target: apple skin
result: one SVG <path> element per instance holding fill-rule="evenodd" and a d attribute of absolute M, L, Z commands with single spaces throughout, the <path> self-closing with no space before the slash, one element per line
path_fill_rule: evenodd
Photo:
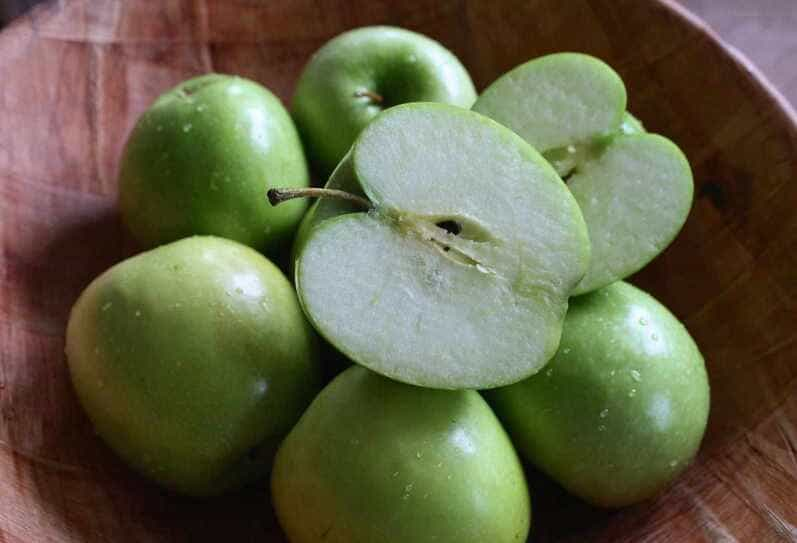
<path fill-rule="evenodd" d="M 319 394 L 279 449 L 272 474 L 272 499 L 279 520 L 292 543 L 361 543 L 382 542 L 497 543 L 526 541 L 530 522 L 530 503 L 521 464 L 505 432 L 486 403 L 475 391 L 442 391 L 411 386 L 392 381 L 356 365 L 341 374 Z"/>
<path fill-rule="evenodd" d="M 572 299 L 566 319 L 559 351 L 544 369 L 534 376 L 517 384 L 485 393 L 522 455 L 547 473 L 572 493 L 597 506 L 614 508 L 628 505 L 650 498 L 667 486 L 687 465 L 698 450 L 706 426 L 709 409 L 709 386 L 703 360 L 697 347 L 682 324 L 662 305 L 646 293 L 624 282 L 617 282 L 598 291 Z"/>
<path fill-rule="evenodd" d="M 620 133 L 627 135 L 641 134 L 646 133 L 643 123 L 639 119 L 626 110 L 623 117 L 623 121 L 620 127 Z"/>
<path fill-rule="evenodd" d="M 196 234 L 208 234 L 228 238 L 272 254 L 288 244 L 307 206 L 306 202 L 296 200 L 273 208 L 265 199 L 266 190 L 275 186 L 309 186 L 309 173 L 301 142 L 291 117 L 278 98 L 257 83 L 238 77 L 216 74 L 210 74 L 185 81 L 159 97 L 138 121 L 125 146 L 119 174 L 121 214 L 132 234 L 144 247 L 151 247 Z"/>
<path fill-rule="evenodd" d="M 477 96 L 472 80 L 464 67 L 454 55 L 439 43 L 423 35 L 400 28 L 385 26 L 371 26 L 350 31 L 333 38 L 314 54 L 301 75 L 292 104 L 292 113 L 314 168 L 325 180 L 348 151 L 359 133 L 371 120 L 385 108 L 408 102 L 440 102 L 467 108 L 472 106 Z M 381 104 L 366 96 L 356 96 L 360 91 L 370 91 L 385 98 Z"/>
<path fill-rule="evenodd" d="M 192 237 L 168 244 L 119 263 L 98 277 L 86 288 L 72 309 L 67 329 L 66 350 L 71 377 L 79 399 L 99 435 L 135 470 L 175 492 L 197 496 L 218 494 L 260 479 L 268 473 L 277 447 L 320 388 L 321 377 L 315 336 L 305 319 L 290 283 L 274 265 L 249 247 L 216 237 Z"/>

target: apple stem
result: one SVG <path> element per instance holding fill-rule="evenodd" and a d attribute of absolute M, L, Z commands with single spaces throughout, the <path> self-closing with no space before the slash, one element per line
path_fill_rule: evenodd
<path fill-rule="evenodd" d="M 379 104 L 383 104 L 384 100 L 383 96 L 379 94 L 369 90 L 359 90 L 355 92 L 354 96 L 359 98 L 362 97 L 367 97 L 373 102 Z"/>
<path fill-rule="evenodd" d="M 297 198 L 329 198 L 343 200 L 351 202 L 367 210 L 373 209 L 373 206 L 369 200 L 342 190 L 322 188 L 272 188 L 267 191 L 268 200 L 273 207 L 285 201 Z"/>

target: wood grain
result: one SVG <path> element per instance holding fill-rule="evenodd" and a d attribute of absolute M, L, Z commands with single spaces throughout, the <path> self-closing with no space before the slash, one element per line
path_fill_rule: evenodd
<path fill-rule="evenodd" d="M 797 102 L 797 65 L 794 61 L 797 50 L 797 3 L 793 0 L 757 0 L 753 2 L 746 0 L 676 0 L 700 17 L 729 44 L 743 52 L 767 77 L 790 102 L 794 106 Z"/>
<path fill-rule="evenodd" d="M 245 0 L 61 2 L 38 8 L 0 33 L 0 459 L 0 543 L 75 542 L 283 541 L 273 520 L 264 488 L 204 503 L 169 496 L 129 472 L 93 434 L 71 391 L 63 356 L 63 333 L 68 311 L 82 288 L 98 273 L 135 250 L 118 222 L 115 205 L 117 159 L 134 120 L 157 94 L 186 77 L 212 70 L 237 73 L 261 81 L 287 102 L 302 64 L 320 44 L 346 28 L 375 23 L 399 24 L 429 34 L 453 49 L 470 69 L 480 89 L 505 70 L 533 56 L 560 50 L 577 50 L 599 55 L 616 67 L 629 85 L 630 107 L 651 129 L 671 136 L 687 152 L 696 173 L 696 201 L 688 223 L 676 243 L 633 281 L 662 299 L 687 324 L 706 356 L 713 393 L 709 431 L 699 458 L 679 482 L 657 500 L 618 512 L 593 511 L 568 497 L 551 482 L 532 472 L 535 541 L 666 542 L 703 541 L 793 541 L 797 539 L 797 188 L 797 116 L 745 60 L 733 54 L 697 20 L 666 0 L 506 0 L 498 2 L 426 0 L 402 4 L 386 0 L 259 2 Z"/>

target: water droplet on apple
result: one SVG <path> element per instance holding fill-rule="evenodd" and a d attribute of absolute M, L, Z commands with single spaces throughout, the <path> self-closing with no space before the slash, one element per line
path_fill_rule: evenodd
<path fill-rule="evenodd" d="M 601 432 L 605 431 L 606 429 L 607 428 L 603 425 L 599 425 L 598 427 L 598 431 Z"/>
<path fill-rule="evenodd" d="M 140 310 L 136 310 L 135 313 L 135 317 L 137 317 L 137 318 L 141 316 L 141 312 Z"/>
<path fill-rule="evenodd" d="M 637 392 L 635 388 L 632 388 L 628 393 L 628 397 L 632 398 L 636 395 L 636 391 Z"/>
<path fill-rule="evenodd" d="M 548 369 L 547 369 L 545 373 L 546 377 L 551 377 L 554 369 L 550 368 Z"/>
<path fill-rule="evenodd" d="M 642 326 L 646 326 L 648 323 L 648 321 L 643 317 L 642 316 L 639 320 L 639 324 Z"/>
<path fill-rule="evenodd" d="M 571 349 L 569 348 L 564 348 L 562 352 L 564 353 L 562 354 L 569 354 L 569 353 Z"/>
<path fill-rule="evenodd" d="M 658 341 L 659 338 L 657 334 L 655 333 L 654 333 L 650 336 L 652 341 Z"/>
<path fill-rule="evenodd" d="M 605 418 L 607 417 L 609 413 L 609 409 L 608 408 L 604 408 L 599 414 L 600 418 Z"/>
<path fill-rule="evenodd" d="M 635 370 L 631 370 L 630 372 L 631 376 L 634 381 L 639 382 L 641 381 L 641 375 L 639 371 Z"/>
<path fill-rule="evenodd" d="M 112 307 L 112 302 L 107 302 L 102 306 L 102 310 L 103 312 L 106 311 Z"/>
<path fill-rule="evenodd" d="M 190 123 L 186 123 L 188 124 L 183 125 L 183 132 L 188 133 L 192 128 L 192 124 Z"/>
<path fill-rule="evenodd" d="M 676 467 L 678 463 L 678 461 L 677 460 L 673 460 L 669 462 L 669 466 L 672 467 Z"/>

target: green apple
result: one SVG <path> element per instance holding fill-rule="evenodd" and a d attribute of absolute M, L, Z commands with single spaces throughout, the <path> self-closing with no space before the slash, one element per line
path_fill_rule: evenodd
<path fill-rule="evenodd" d="M 706 426 L 709 409 L 709 386 L 701 354 L 685 328 L 666 308 L 649 295 L 623 281 L 571 301 L 559 351 L 543 371 L 523 382 L 487 393 L 489 399 L 522 455 L 551 476 L 572 493 L 598 506 L 620 507 L 644 500 L 659 492 L 683 470 L 698 450 Z"/>
<path fill-rule="evenodd" d="M 290 184 L 306 187 L 309 183 L 308 170 L 300 140 L 292 120 L 278 98 L 257 83 L 242 78 L 218 74 L 211 74 L 188 80 L 160 96 L 140 118 L 126 144 L 119 174 L 121 211 L 124 221 L 141 244 L 150 247 L 195 234 L 211 234 L 235 240 L 261 250 L 273 253 L 290 241 L 307 205 L 298 201 L 274 210 L 262 198 L 269 187 Z"/>
<path fill-rule="evenodd" d="M 298 82 L 292 108 L 292 112 L 305 144 L 309 157 L 320 174 L 325 177 L 333 170 L 349 149 L 362 129 L 383 109 L 406 102 L 440 102 L 470 108 L 476 99 L 476 93 L 470 76 L 456 57 L 439 43 L 423 35 L 399 28 L 383 26 L 361 28 L 344 33 L 325 44 L 309 61 Z"/>
<path fill-rule="evenodd" d="M 548 158 L 567 183 L 580 206 L 589 231 L 592 250 L 590 269 L 575 291 L 578 295 L 600 288 L 639 270 L 669 245 L 683 226 L 691 206 L 693 194 L 693 181 L 689 163 L 677 146 L 662 136 L 645 133 L 640 123 L 626 112 L 626 92 L 622 80 L 610 67 L 596 58 L 577 53 L 559 53 L 530 61 L 506 73 L 487 88 L 474 105 L 473 109 L 494 119 L 515 131 Z"/>
<path fill-rule="evenodd" d="M 129 259 L 106 271 L 89 285 L 73 307 L 67 328 L 66 351 L 73 384 L 79 399 L 101 437 L 134 469 L 174 491 L 191 495 L 211 495 L 234 489 L 267 474 L 277 447 L 321 387 L 314 334 L 303 315 L 291 284 L 273 264 L 249 247 L 216 237 L 192 237 L 168 244 Z"/>
<path fill-rule="evenodd" d="M 369 124 L 331 180 L 333 187 L 355 187 L 354 193 L 344 204 L 319 202 L 299 232 L 295 276 L 300 302 L 317 330 L 349 358 L 377 372 L 406 383 L 437 388 L 487 388 L 513 383 L 538 371 L 556 352 L 569 294 L 585 272 L 589 257 L 588 235 L 577 204 L 554 170 L 536 151 L 509 130 L 474 112 L 445 104 L 421 103 L 392 107 Z M 298 193 L 317 194 L 330 189 L 314 189 Z"/>
<path fill-rule="evenodd" d="M 639 119 L 626 110 L 620 128 L 620 133 L 627 135 L 639 134 L 646 133 L 643 123 Z"/>
<path fill-rule="evenodd" d="M 486 403 L 476 391 L 443 391 L 405 385 L 380 376 L 357 365 L 345 371 L 320 393 L 279 448 L 272 475 L 272 500 L 280 523 L 292 543 L 425 543 L 512 543 L 526 541 L 531 516 L 528 492 L 522 468 L 507 435 Z"/>

